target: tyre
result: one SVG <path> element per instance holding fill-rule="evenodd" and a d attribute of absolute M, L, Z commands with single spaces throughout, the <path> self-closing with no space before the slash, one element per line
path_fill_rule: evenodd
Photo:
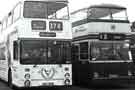
<path fill-rule="evenodd" d="M 13 88 L 12 79 L 12 73 L 10 69 L 8 72 L 8 86 L 11 88 Z"/>

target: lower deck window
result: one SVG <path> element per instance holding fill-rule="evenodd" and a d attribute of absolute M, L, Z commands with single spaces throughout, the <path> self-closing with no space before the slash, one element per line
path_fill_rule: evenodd
<path fill-rule="evenodd" d="M 109 43 L 105 42 L 107 43 L 103 42 L 95 42 L 91 43 L 91 54 L 92 60 L 129 60 L 129 44 L 128 43 L 120 42 L 115 42 L 117 43 L 113 42 L 107 42 Z"/>
<path fill-rule="evenodd" d="M 5 47 L 1 48 L 0 49 L 0 60 L 5 60 L 6 59 L 5 56 Z"/>
<path fill-rule="evenodd" d="M 68 41 L 64 41 L 48 40 L 25 40 L 21 41 L 21 63 L 24 64 L 61 64 L 65 62 L 70 60 L 71 59 L 70 42 Z"/>

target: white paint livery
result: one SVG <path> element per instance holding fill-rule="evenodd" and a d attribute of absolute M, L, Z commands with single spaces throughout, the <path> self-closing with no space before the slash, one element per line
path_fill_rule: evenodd
<path fill-rule="evenodd" d="M 84 24 L 74 27 L 73 27 L 72 31 L 73 29 L 73 37 L 77 37 L 90 34 L 95 33 L 130 33 L 130 24 L 128 23 L 114 23 L 100 22 L 90 22 L 85 24 Z"/>
<path fill-rule="evenodd" d="M 20 49 L 17 49 L 18 56 L 16 57 L 19 59 L 14 59 L 15 55 L 15 48 L 14 43 L 16 40 L 19 44 L 22 39 L 29 40 L 47 40 L 70 41 L 71 41 L 72 37 L 71 24 L 69 20 L 67 19 L 54 19 L 28 18 L 24 18 L 23 14 L 23 10 L 24 2 L 27 1 L 42 1 L 44 4 L 44 1 L 47 2 L 62 3 L 62 1 L 64 5 L 62 5 L 63 7 L 68 3 L 67 0 L 24 0 L 23 0 L 19 2 L 15 7 L 3 20 L 1 26 L 2 24 L 2 28 L 0 31 L 0 49 L 3 49 L 4 47 L 4 52 L 0 51 L 0 58 L 2 57 L 5 60 L 0 59 L 0 74 L 0 78 L 8 82 L 9 86 L 16 85 L 14 86 L 21 87 L 29 87 L 48 86 L 52 87 L 55 86 L 68 86 L 72 85 L 72 65 L 71 63 L 47 64 L 26 64 L 28 65 L 22 64 L 20 62 Z M 32 26 L 31 23 L 33 20 L 38 21 L 42 21 L 46 22 L 46 29 L 44 30 L 32 30 Z M 60 22 L 62 23 L 62 30 L 58 31 L 57 30 L 51 31 L 49 28 L 49 21 Z M 20 6 L 19 13 L 19 17 L 15 19 L 13 12 L 18 5 Z M 57 34 L 55 35 L 57 36 L 48 36 L 50 37 L 44 36 L 40 37 L 40 32 L 53 33 Z M 8 23 L 9 19 L 11 15 L 11 24 Z M 6 25 L 6 27 L 4 27 L 4 23 L 5 21 L 7 22 Z M 57 9 L 62 9 L 60 8 L 56 6 Z M 19 45 L 18 48 L 20 48 L 20 45 L 18 44 Z M 64 75 L 69 74 L 66 76 Z"/>
<path fill-rule="evenodd" d="M 71 80 L 72 80 L 72 65 L 70 64 L 63 64 L 61 65 L 38 65 L 35 67 L 32 65 L 17 65 L 13 67 L 13 74 L 14 72 L 13 77 L 14 81 L 13 82 L 15 85 L 20 87 L 24 87 L 24 83 L 26 80 L 30 80 L 31 82 L 31 87 L 34 86 L 32 87 L 45 86 L 62 86 L 66 83 L 64 82 L 66 79 L 65 74 L 68 73 L 71 75 L 67 78 Z M 26 73 L 27 74 L 30 74 L 30 78 L 28 79 L 25 78 Z M 69 71 L 65 71 L 65 68 L 69 68 Z M 27 69 L 31 69 L 30 70 L 29 72 L 24 71 Z M 69 85 L 72 85 L 72 82 L 70 82 Z"/>

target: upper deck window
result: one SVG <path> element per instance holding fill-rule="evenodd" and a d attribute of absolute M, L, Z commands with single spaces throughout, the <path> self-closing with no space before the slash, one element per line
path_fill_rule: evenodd
<path fill-rule="evenodd" d="M 12 24 L 12 22 L 13 18 L 12 13 L 11 11 L 8 15 L 7 27 L 8 26 Z"/>
<path fill-rule="evenodd" d="M 14 23 L 20 16 L 21 12 L 21 4 L 18 4 L 15 8 L 13 14 L 13 19 Z"/>
<path fill-rule="evenodd" d="M 26 1 L 24 4 L 24 13 L 23 14 L 25 18 L 46 18 L 47 16 L 47 4 L 42 2 L 36 2 Z"/>
<path fill-rule="evenodd" d="M 63 2 L 50 2 L 36 1 L 25 1 L 24 5 L 24 9 L 23 16 L 26 18 L 43 18 L 58 19 L 68 19 L 68 12 L 67 3 Z"/>
<path fill-rule="evenodd" d="M 3 24 L 3 28 L 4 30 L 7 26 L 7 19 L 4 19 Z"/>
<path fill-rule="evenodd" d="M 128 19 L 127 16 L 126 9 L 122 8 L 124 9 L 120 8 L 116 8 L 102 7 L 103 8 L 99 7 L 94 7 L 89 9 L 88 10 L 88 18 L 91 19 L 106 19 L 110 20 L 108 19 L 113 20 L 127 20 Z"/>
<path fill-rule="evenodd" d="M 87 10 L 88 9 L 84 8 L 82 9 L 78 11 L 77 10 L 77 14 L 76 12 L 71 13 L 71 18 L 72 22 L 73 22 L 85 19 L 87 18 Z"/>

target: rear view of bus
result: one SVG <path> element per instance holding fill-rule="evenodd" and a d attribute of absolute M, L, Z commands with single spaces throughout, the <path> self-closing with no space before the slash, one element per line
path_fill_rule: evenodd
<path fill-rule="evenodd" d="M 88 8 L 86 8 L 76 11 L 72 13 L 72 17 L 73 41 L 73 62 L 74 60 L 73 66 L 74 78 L 77 83 L 81 83 L 84 84 L 84 82 L 87 82 L 103 80 L 129 80 L 133 78 L 134 77 L 133 64 L 132 56 L 130 48 L 130 41 L 129 36 L 131 31 L 130 28 L 130 24 L 127 17 L 126 8 L 124 7 L 119 6 L 110 4 L 103 4 L 99 5 L 94 5 Z"/>
<path fill-rule="evenodd" d="M 4 79 L 6 81 L 8 81 L 9 86 L 13 86 L 14 85 L 18 87 L 32 87 L 47 86 L 51 87 L 56 86 L 71 86 L 72 84 L 72 75 L 71 52 L 71 41 L 72 37 L 71 28 L 71 24 L 69 21 L 68 1 L 66 0 L 26 0 L 19 2 L 14 9 L 10 12 L 6 18 L 7 22 L 7 27 L 2 29 L 1 37 L 4 38 L 3 40 L 5 44 L 5 51 L 4 53 L 8 52 L 9 53 L 5 54 L 6 60 L 3 60 L 3 67 L 5 68 L 4 75 L 0 73 L 0 77 Z"/>

